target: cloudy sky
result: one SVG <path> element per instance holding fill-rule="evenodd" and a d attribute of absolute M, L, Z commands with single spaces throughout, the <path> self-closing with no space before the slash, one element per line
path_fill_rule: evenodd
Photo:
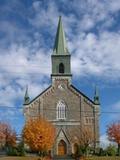
<path fill-rule="evenodd" d="M 72 56 L 72 64 L 73 84 L 93 100 L 95 84 L 99 87 L 101 107 L 100 132 L 102 139 L 105 140 L 106 126 L 111 122 L 119 120 L 120 114 L 120 0 L 0 0 L 0 120 L 9 122 L 17 131 L 19 134 L 24 121 L 22 110 L 22 106 L 26 85 L 29 85 L 29 94 L 31 99 L 35 97 L 51 83 L 50 75 L 51 73 L 51 57 L 58 21 L 58 17 L 61 15 L 66 36 L 68 48 Z"/>

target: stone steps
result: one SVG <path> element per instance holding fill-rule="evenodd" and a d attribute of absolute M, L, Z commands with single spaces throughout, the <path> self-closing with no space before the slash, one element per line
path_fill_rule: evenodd
<path fill-rule="evenodd" d="M 57 156 L 53 157 L 53 160 L 75 160 L 71 157 L 69 156 L 59 157 L 61 156 Z"/>
<path fill-rule="evenodd" d="M 72 158 L 53 158 L 53 160 L 75 160 Z"/>
<path fill-rule="evenodd" d="M 65 158 L 61 158 L 59 159 L 52 159 L 55 160 L 76 160 L 74 159 L 65 159 L 67 158 L 63 159 Z"/>

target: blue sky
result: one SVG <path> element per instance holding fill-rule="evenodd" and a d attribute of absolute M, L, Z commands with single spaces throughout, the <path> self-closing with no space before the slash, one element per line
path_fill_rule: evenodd
<path fill-rule="evenodd" d="M 100 131 L 101 139 L 106 142 L 106 126 L 111 122 L 119 120 L 120 114 L 120 39 L 120 0 L 56 0 L 0 0 L 0 98 L 0 119 L 9 122 L 17 131 L 19 133 L 24 122 L 22 107 L 26 84 L 29 86 L 29 94 L 31 99 L 35 97 L 51 83 L 50 77 L 51 71 L 51 57 L 58 21 L 59 14 L 62 16 L 63 23 L 67 41 L 68 49 L 72 56 L 71 65 L 72 65 L 73 83 L 74 85 L 92 99 L 94 95 L 94 89 L 95 85 L 99 86 L 101 107 Z M 116 113 L 105 113 L 103 112 L 118 112 Z"/>

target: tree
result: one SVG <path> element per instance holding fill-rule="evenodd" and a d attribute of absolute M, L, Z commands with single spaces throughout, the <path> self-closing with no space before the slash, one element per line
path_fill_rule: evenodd
<path fill-rule="evenodd" d="M 118 123 L 113 123 L 108 126 L 107 128 L 107 132 L 109 140 L 117 143 L 118 147 L 118 155 L 120 155 L 120 122 L 116 122 Z"/>
<path fill-rule="evenodd" d="M 40 117 L 41 118 L 32 119 L 28 120 L 25 125 L 23 131 L 23 137 L 24 143 L 28 145 L 32 151 L 39 152 L 39 153 L 44 151 L 48 151 L 51 150 L 52 147 L 54 142 L 55 134 L 55 130 L 52 124 L 47 121 L 44 119 Z"/>
<path fill-rule="evenodd" d="M 89 146 L 93 145 L 94 139 L 93 133 L 92 132 L 90 128 L 86 127 L 87 128 L 82 128 L 80 133 L 79 140 L 80 145 L 84 148 L 84 151 L 86 155 L 89 147 Z"/>
<path fill-rule="evenodd" d="M 91 129 L 87 128 L 83 128 L 85 129 L 81 129 L 81 133 L 79 137 L 79 142 L 81 145 L 86 147 L 86 148 L 91 144 L 93 143 L 93 137 L 94 139 Z"/>
<path fill-rule="evenodd" d="M 94 136 L 92 132 L 91 128 L 85 127 L 83 128 L 79 128 L 73 131 L 73 137 L 75 134 L 75 143 L 79 145 L 81 150 L 83 154 L 87 154 L 88 149 L 91 144 L 92 147 L 94 140 Z"/>
<path fill-rule="evenodd" d="M 16 145 L 16 134 L 14 130 L 13 131 L 9 124 L 1 122 L 0 123 L 0 142 L 1 146 L 9 147 L 7 146 L 15 147 Z"/>
<path fill-rule="evenodd" d="M 110 144 L 106 149 L 106 154 L 109 156 L 115 156 L 116 154 L 116 147 L 115 146 Z"/>

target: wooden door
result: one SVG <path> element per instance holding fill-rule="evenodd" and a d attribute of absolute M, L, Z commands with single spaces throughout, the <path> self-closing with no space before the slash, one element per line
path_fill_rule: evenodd
<path fill-rule="evenodd" d="M 68 154 L 66 153 L 67 149 L 66 143 L 62 140 L 61 140 L 58 145 L 58 155 L 62 156 Z"/>

